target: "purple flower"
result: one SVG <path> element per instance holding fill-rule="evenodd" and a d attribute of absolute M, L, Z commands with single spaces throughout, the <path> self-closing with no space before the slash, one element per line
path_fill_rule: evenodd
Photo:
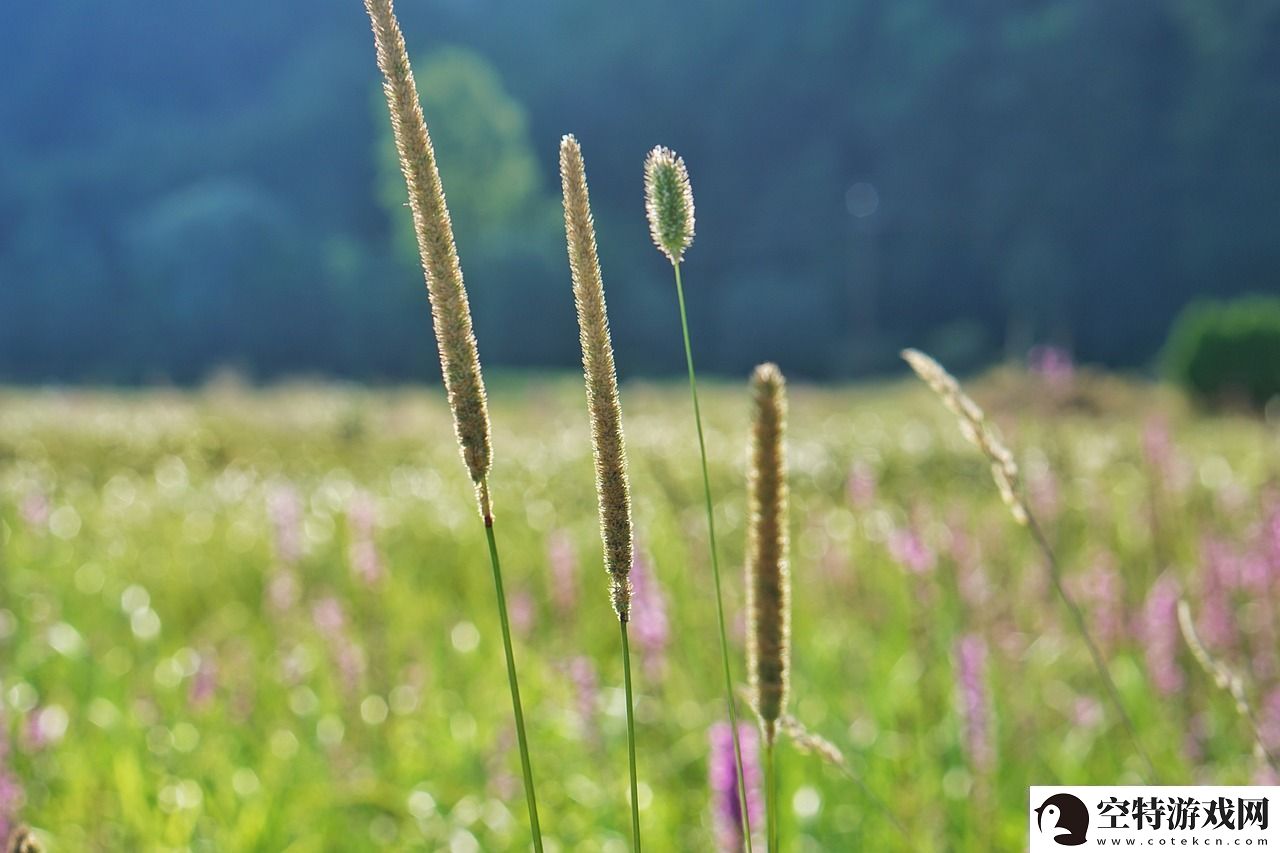
<path fill-rule="evenodd" d="M 986 772 L 994 767 L 995 756 L 991 732 L 992 724 L 986 682 L 987 647 L 985 641 L 977 634 L 966 634 L 956 642 L 956 676 L 964 723 L 964 745 L 974 769 Z"/>
<path fill-rule="evenodd" d="M 332 652 L 335 658 L 336 664 L 344 689 L 349 693 L 355 693 L 360 685 L 360 681 L 366 669 L 366 661 L 363 646 L 347 638 L 331 641 Z"/>
<path fill-rule="evenodd" d="M 874 504 L 877 490 L 877 483 L 876 472 L 871 465 L 860 460 L 852 465 L 849 472 L 846 487 L 849 500 L 854 509 L 867 510 Z"/>
<path fill-rule="evenodd" d="M 563 618 L 567 618 L 575 611 L 577 600 L 577 562 L 571 541 L 564 531 L 557 530 L 550 535 L 548 542 L 548 559 L 550 564 L 552 579 L 550 590 L 551 601 L 557 613 Z"/>
<path fill-rule="evenodd" d="M 915 528 L 903 528 L 891 532 L 888 543 L 889 553 L 894 560 L 913 574 L 922 575 L 931 572 L 936 564 L 936 555 L 925 543 Z"/>
<path fill-rule="evenodd" d="M 572 659 L 568 662 L 566 670 L 574 689 L 575 706 L 583 734 L 593 741 L 598 741 L 597 699 L 599 690 L 599 681 L 596 669 L 590 659 L 580 656 Z"/>
<path fill-rule="evenodd" d="M 1265 507 L 1262 522 L 1256 536 L 1256 544 L 1254 554 L 1255 559 L 1258 563 L 1257 570 L 1266 572 L 1266 585 L 1274 585 L 1280 578 L 1280 496 L 1273 492 L 1267 494 L 1263 502 Z"/>
<path fill-rule="evenodd" d="M 1104 720 L 1103 708 L 1101 703 L 1095 698 L 1087 696 L 1080 696 L 1075 699 L 1073 706 L 1072 718 L 1075 726 L 1085 729 L 1093 729 L 1101 725 Z"/>
<path fill-rule="evenodd" d="M 60 742 L 65 734 L 67 726 L 67 713 L 59 706 L 54 705 L 34 710 L 28 716 L 26 722 L 25 740 L 26 748 L 31 752 L 36 752 L 55 745 Z"/>
<path fill-rule="evenodd" d="M 0 838 L 7 839 L 17 825 L 17 814 L 25 799 L 25 793 L 17 777 L 6 769 L 0 769 Z"/>
<path fill-rule="evenodd" d="M 648 565 L 636 548 L 630 575 L 633 589 L 631 617 L 628 630 L 641 654 L 642 664 L 649 679 L 656 681 L 660 679 L 665 669 L 666 651 L 669 641 L 669 627 L 664 594 Z"/>
<path fill-rule="evenodd" d="M 1232 601 L 1232 592 L 1240 587 L 1241 580 L 1240 563 L 1237 556 L 1227 544 L 1215 539 L 1206 539 L 1202 547 L 1201 585 L 1199 599 L 1199 619 L 1196 627 L 1206 644 L 1212 649 L 1221 650 L 1233 648 L 1237 640 L 1237 627 Z"/>
<path fill-rule="evenodd" d="M 9 770 L 7 763 L 10 747 L 5 722 L 0 712 L 0 839 L 7 839 L 17 824 L 18 812 L 25 800 L 25 794 L 19 778 Z"/>
<path fill-rule="evenodd" d="M 1153 683 L 1159 692 L 1167 696 L 1178 692 L 1184 685 L 1184 675 L 1178 663 L 1178 653 L 1180 642 L 1180 630 L 1177 619 L 1177 605 L 1180 593 L 1176 579 L 1166 572 L 1156 580 L 1149 592 L 1143 609 L 1141 629 L 1147 666 Z"/>
<path fill-rule="evenodd" d="M 970 536 L 963 519 L 955 518 L 948 523 L 947 532 L 947 552 L 955 565 L 959 592 L 963 598 L 970 606 L 980 610 L 985 609 L 993 591 L 983 565 L 981 549 L 977 541 Z"/>
<path fill-rule="evenodd" d="M 1125 627 L 1123 583 L 1114 558 L 1108 551 L 1096 558 L 1092 568 L 1081 578 L 1081 582 L 1075 585 L 1077 597 L 1086 605 L 1099 641 L 1103 646 L 1109 646 L 1122 639 Z"/>
<path fill-rule="evenodd" d="M 268 581 L 266 595 L 269 606 L 276 611 L 283 612 L 290 610 L 296 605 L 300 596 L 300 586 L 296 573 L 287 567 L 274 571 Z"/>
<path fill-rule="evenodd" d="M 532 634 L 536 621 L 536 605 L 533 597 L 527 590 L 518 589 L 511 595 L 509 603 L 511 624 L 517 634 L 526 637 Z"/>
<path fill-rule="evenodd" d="M 731 727 L 728 723 L 718 722 L 709 729 L 709 780 L 714 828 L 718 849 L 724 853 L 740 853 L 744 846 L 736 765 Z M 762 794 L 762 775 L 759 758 L 759 741 L 756 727 L 746 723 L 739 723 L 738 736 L 742 756 L 748 815 L 753 837 L 762 830 L 763 799 Z"/>
<path fill-rule="evenodd" d="M 349 564 L 353 573 L 368 585 L 373 585 L 381 581 L 385 573 L 383 562 L 376 543 L 375 534 L 377 519 L 376 505 L 372 496 L 365 492 L 357 492 L 352 498 L 347 507 L 347 519 L 350 541 L 348 551 Z"/>
<path fill-rule="evenodd" d="M 346 623 L 346 618 L 341 603 L 335 598 L 330 596 L 319 600 L 312 606 L 312 615 L 315 626 L 324 634 L 331 635 L 342 631 Z"/>
<path fill-rule="evenodd" d="M 1059 389 L 1070 385 L 1074 377 L 1074 364 L 1071 354 L 1061 347 L 1044 345 L 1033 347 L 1028 354 L 1028 365 L 1031 372 L 1045 380 L 1051 387 Z"/>
<path fill-rule="evenodd" d="M 1260 712 L 1260 723 L 1259 727 L 1262 738 L 1268 749 L 1273 753 L 1280 748 L 1280 687 L 1272 689 L 1263 700 Z"/>
<path fill-rule="evenodd" d="M 217 667 L 211 651 L 201 655 L 188 691 L 188 703 L 192 708 L 199 709 L 207 707 L 212 701 L 217 685 Z"/>
<path fill-rule="evenodd" d="M 51 513 L 51 505 L 46 495 L 40 491 L 32 491 L 23 499 L 19 508 L 19 515 L 30 528 L 42 530 L 46 527 Z"/>
<path fill-rule="evenodd" d="M 1267 681 L 1275 678 L 1277 671 L 1277 627 L 1276 564 L 1272 559 L 1270 538 L 1275 517 L 1272 496 L 1267 496 L 1266 503 L 1270 509 L 1265 513 L 1260 529 L 1252 534 L 1250 547 L 1240 558 L 1240 583 L 1248 603 L 1242 609 L 1240 624 L 1249 637 L 1249 646 L 1252 658 L 1250 662 L 1252 673 L 1259 680 Z"/>
<path fill-rule="evenodd" d="M 291 484 L 282 484 L 274 487 L 269 494 L 267 500 L 267 509 L 274 533 L 274 544 L 277 560 L 286 565 L 292 565 L 298 562 L 302 555 L 301 525 L 303 510 L 301 499 L 296 489 Z"/>
<path fill-rule="evenodd" d="M 1156 414 L 1147 420 L 1142 435 L 1143 454 L 1148 466 L 1166 490 L 1176 494 L 1185 491 L 1191 481 L 1191 469 L 1180 457 L 1173 441 L 1168 418 L 1162 414 Z"/>
<path fill-rule="evenodd" d="M 485 759 L 485 767 L 488 780 L 487 789 L 492 796 L 502 801 L 509 801 L 520 795 L 520 781 L 510 770 L 510 756 L 517 743 L 517 736 L 513 725 L 507 724 L 498 731 L 491 749 Z"/>
<path fill-rule="evenodd" d="M 323 635 L 344 687 L 349 692 L 354 692 L 359 686 L 360 680 L 365 670 L 365 658 L 363 648 L 346 632 L 347 620 L 340 602 L 336 598 L 326 597 L 313 604 L 312 613 L 313 621 L 316 627 Z"/>
<path fill-rule="evenodd" d="M 1057 479 L 1051 470 L 1046 467 L 1029 473 L 1027 480 L 1028 496 L 1037 517 L 1044 521 L 1054 521 L 1061 513 L 1063 504 L 1061 494 L 1061 490 Z"/>

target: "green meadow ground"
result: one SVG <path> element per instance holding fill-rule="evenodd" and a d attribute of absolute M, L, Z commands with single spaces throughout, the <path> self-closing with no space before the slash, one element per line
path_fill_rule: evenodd
<path fill-rule="evenodd" d="M 8 770 L 24 790 L 18 814 L 56 851 L 183 850 L 187 851 L 524 850 L 527 827 L 484 537 L 440 391 L 294 387 L 258 392 L 219 387 L 200 393 L 0 392 L 0 671 Z M 792 710 L 808 729 L 840 746 L 857 776 L 908 828 L 905 838 L 856 785 L 816 757 L 782 749 L 783 843 L 791 850 L 1023 850 L 1028 784 L 1138 782 L 1143 769 L 1058 606 L 1030 541 L 1001 505 L 984 464 L 925 390 L 906 386 L 792 391 L 790 427 L 794 601 Z M 1151 587 L 1163 570 L 1200 602 L 1203 549 L 1211 539 L 1265 561 L 1262 538 L 1280 461 L 1276 429 L 1254 419 L 1193 417 L 1162 391 L 1107 382 L 1058 406 L 1034 383 L 1005 376 L 976 386 L 1008 438 L 1163 782 L 1246 783 L 1261 776 L 1246 727 L 1192 663 L 1166 618 L 1143 619 Z M 625 721 L 617 635 L 600 560 L 584 398 L 577 382 L 503 378 L 491 389 L 495 455 L 492 485 L 547 849 L 627 850 Z M 635 650 L 642 831 L 651 850 L 712 850 L 707 728 L 724 716 L 697 452 L 685 387 L 634 385 L 623 387 L 639 551 L 661 589 L 670 633 L 664 662 Z M 737 678 L 744 680 L 741 633 L 747 399 L 743 387 L 708 386 L 704 403 Z M 1220 640 L 1223 657 L 1243 671 L 1262 715 L 1275 678 L 1271 599 L 1236 587 L 1223 595 L 1238 633 Z M 958 687 L 956 642 L 967 634 L 990 650 L 978 693 Z M 374 547 L 385 576 L 369 584 L 352 567 Z M 974 699 L 990 719 L 990 751 L 966 711 Z M 376 510 L 372 543 L 360 534 L 359 505 Z M 1173 447 L 1145 451 L 1168 418 Z"/>

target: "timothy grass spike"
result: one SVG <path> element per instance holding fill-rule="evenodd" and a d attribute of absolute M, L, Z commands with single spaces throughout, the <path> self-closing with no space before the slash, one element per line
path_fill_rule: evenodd
<path fill-rule="evenodd" d="M 786 457 L 783 442 L 786 423 L 785 379 L 775 364 L 761 364 L 753 374 L 754 421 L 749 450 L 749 534 L 746 571 L 748 665 L 753 707 L 760 718 L 766 744 L 771 748 L 777 733 L 779 719 L 785 714 L 789 688 L 790 578 L 788 555 Z"/>
<path fill-rule="evenodd" d="M 30 829 L 24 826 L 20 826 L 12 833 L 5 846 L 5 853 L 44 853 L 44 848 Z"/>
<path fill-rule="evenodd" d="M 496 538 L 488 479 L 492 457 L 487 401 L 467 297 L 453 235 L 451 221 L 403 37 L 390 0 L 365 0 L 375 39 L 376 52 L 402 170 L 406 182 L 441 361 L 443 375 L 460 450 L 474 486 L 489 552 L 534 850 L 540 853 L 543 849 L 530 756 Z"/>
<path fill-rule="evenodd" d="M 591 423 L 596 482 L 605 568 L 609 575 L 612 605 L 622 623 L 629 620 L 631 595 L 630 570 L 632 563 L 633 531 L 625 445 L 614 358 L 583 159 L 579 142 L 568 134 L 561 140 L 560 159 L 567 244 L 580 332 L 584 375 Z"/>
<path fill-rule="evenodd" d="M 684 161 L 669 149 L 659 146 L 652 150 L 644 162 L 646 210 L 654 242 L 672 264 L 700 459 L 723 674 L 725 699 L 734 753 L 740 816 L 747 853 L 752 853 L 753 847 L 744 768 L 734 695 L 717 546 L 713 500 L 708 467 L 705 436 L 702 424 L 695 369 L 681 274 L 681 261 L 694 236 L 694 208 L 691 187 Z"/>
<path fill-rule="evenodd" d="M 475 485 L 482 516 L 490 517 L 488 488 L 483 485 L 491 466 L 492 456 L 487 401 L 469 307 L 448 210 L 428 129 L 424 118 L 405 43 L 390 0 L 364 0 L 374 31 L 378 65 L 384 76 L 383 89 L 389 109 L 401 168 L 405 180 L 427 287 L 446 389 L 464 462 Z"/>
<path fill-rule="evenodd" d="M 765 742 L 766 801 L 768 850 L 777 851 L 780 846 L 777 757 L 775 747 L 779 719 L 783 716 L 787 699 L 789 667 L 790 582 L 788 560 L 786 459 L 783 442 L 786 419 L 785 380 L 776 365 L 768 363 L 757 366 L 751 380 L 754 405 L 753 427 L 749 449 L 749 535 L 746 566 L 748 668 L 753 706 L 759 718 Z"/>
<path fill-rule="evenodd" d="M 645 160 L 646 211 L 653 241 L 673 264 L 679 264 L 693 240 L 695 228 L 695 213 L 690 182 L 684 160 L 666 147 L 656 146 Z"/>

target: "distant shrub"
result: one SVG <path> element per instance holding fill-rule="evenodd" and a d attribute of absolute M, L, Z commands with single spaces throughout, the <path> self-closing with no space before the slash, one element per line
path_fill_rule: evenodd
<path fill-rule="evenodd" d="M 1280 394 L 1280 297 L 1247 297 L 1227 302 L 1201 302 L 1187 307 L 1175 322 L 1164 350 L 1164 363 L 1169 376 L 1200 401 L 1216 405 L 1246 405 L 1258 409 Z"/>

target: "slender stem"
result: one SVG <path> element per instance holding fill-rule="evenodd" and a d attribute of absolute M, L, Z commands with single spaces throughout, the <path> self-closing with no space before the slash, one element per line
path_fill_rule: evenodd
<path fill-rule="evenodd" d="M 637 773 L 634 715 L 634 705 L 627 625 L 627 621 L 620 621 L 622 641 L 622 651 L 627 712 L 631 813 L 633 840 L 633 850 L 637 853 L 641 850 Z"/>
<path fill-rule="evenodd" d="M 776 853 L 780 848 L 778 789 L 777 767 L 775 749 L 777 743 L 771 742 L 766 745 L 765 760 L 766 786 L 766 812 L 767 850 L 771 853 Z"/>
<path fill-rule="evenodd" d="M 673 264 L 688 373 L 699 445 L 716 601 L 720 643 L 724 675 L 726 703 L 730 721 L 737 776 L 737 786 L 745 840 L 748 853 L 752 852 L 752 844 L 743 761 L 738 730 L 737 715 L 732 685 L 726 627 L 716 540 L 713 507 L 706 452 L 686 310 L 679 263 Z"/>
<path fill-rule="evenodd" d="M 1236 702 L 1237 712 L 1244 717 L 1251 728 L 1255 739 L 1257 750 L 1273 772 L 1280 773 L 1280 768 L 1262 732 L 1261 724 L 1252 708 L 1244 699 L 1242 695 L 1238 696 L 1232 695 Z"/>
<path fill-rule="evenodd" d="M 881 815 L 889 821 L 902 836 L 905 842 L 909 834 L 905 826 L 896 816 L 883 800 L 872 791 L 861 777 L 857 775 L 847 763 L 843 762 L 836 765 L 841 772 L 858 787 L 863 795 Z"/>
<path fill-rule="evenodd" d="M 1076 628 L 1088 649 L 1098 674 L 1120 719 L 1127 730 L 1134 746 L 1146 766 L 1150 784 L 1158 784 L 1158 775 L 1151 757 L 1144 748 L 1135 726 L 1124 705 L 1118 690 L 1111 677 L 1106 662 L 1088 630 L 1087 623 L 1081 610 L 1062 584 L 1060 566 L 1046 536 L 1033 515 L 1027 510 L 1028 527 L 1034 540 L 1045 558 L 1056 594 L 1069 612 Z"/>
<path fill-rule="evenodd" d="M 493 518 L 487 514 L 483 520 L 493 572 L 510 689 L 515 720 L 528 810 L 531 826 L 534 848 L 537 853 L 542 853 L 543 849 L 531 766 L 510 631 L 509 621 L 498 553 L 493 528 Z"/>

